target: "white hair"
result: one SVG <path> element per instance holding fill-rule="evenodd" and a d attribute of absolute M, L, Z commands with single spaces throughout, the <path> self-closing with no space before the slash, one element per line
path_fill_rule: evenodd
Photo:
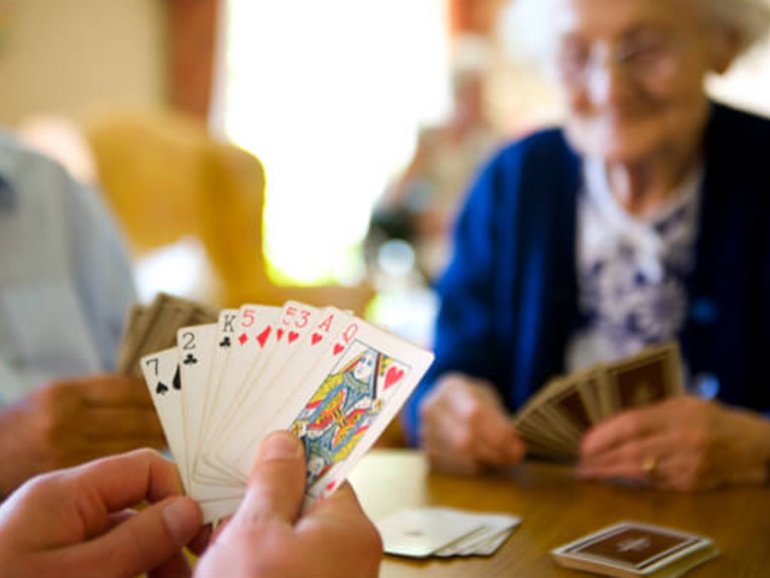
<path fill-rule="evenodd" d="M 522 50 L 541 58 L 547 57 L 553 46 L 554 34 L 547 34 L 553 21 L 554 0 L 509 0 L 502 13 L 498 30 L 509 53 L 515 59 L 522 58 Z M 740 53 L 744 53 L 764 38 L 770 29 L 770 0 L 691 0 L 706 9 L 705 16 L 718 27 L 737 37 Z"/>

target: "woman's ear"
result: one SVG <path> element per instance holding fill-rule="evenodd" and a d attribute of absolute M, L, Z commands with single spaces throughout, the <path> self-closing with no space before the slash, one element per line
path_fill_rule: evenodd
<path fill-rule="evenodd" d="M 718 74 L 722 74 L 726 72 L 737 58 L 741 50 L 742 42 L 740 33 L 734 29 L 722 27 L 713 31 L 713 38 L 710 48 L 710 56 L 711 58 L 710 67 L 712 71 Z"/>

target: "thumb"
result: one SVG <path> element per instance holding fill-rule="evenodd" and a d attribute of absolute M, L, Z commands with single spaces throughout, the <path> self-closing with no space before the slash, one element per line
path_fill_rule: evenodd
<path fill-rule="evenodd" d="M 194 538 L 201 528 L 202 516 L 200 509 L 196 502 L 188 497 L 179 496 L 170 498 L 150 506 L 138 512 L 100 537 L 73 548 L 73 554 L 76 558 L 75 567 L 92 569 L 101 568 L 105 576 L 132 576 L 140 574 L 161 565 L 178 554 L 184 546 Z"/>
<path fill-rule="evenodd" d="M 300 512 L 305 487 L 306 469 L 303 445 L 295 436 L 286 431 L 278 431 L 267 436 L 261 445 L 250 479 L 244 500 L 234 518 L 236 522 L 253 522 L 265 518 L 276 517 L 292 524 Z"/>

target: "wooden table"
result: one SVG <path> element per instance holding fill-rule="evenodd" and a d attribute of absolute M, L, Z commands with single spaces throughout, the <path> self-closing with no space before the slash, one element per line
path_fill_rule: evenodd
<path fill-rule="evenodd" d="M 702 494 L 677 494 L 642 488 L 575 481 L 568 467 L 535 462 L 527 463 L 500 474 L 473 478 L 459 477 L 430 473 L 420 452 L 404 450 L 374 450 L 362 459 L 350 478 L 368 515 L 375 519 L 405 507 L 425 505 L 446 506 L 484 512 L 502 512 L 522 516 L 522 523 L 496 554 L 490 557 L 414 560 L 386 555 L 380 574 L 382 578 L 436 577 L 451 578 L 542 577 L 579 577 L 587 574 L 561 568 L 550 558 L 549 549 L 623 519 L 654 523 L 707 535 L 715 541 L 721 552 L 720 556 L 688 572 L 688 578 L 728 577 L 741 578 L 770 576 L 770 487 L 733 488 Z"/>

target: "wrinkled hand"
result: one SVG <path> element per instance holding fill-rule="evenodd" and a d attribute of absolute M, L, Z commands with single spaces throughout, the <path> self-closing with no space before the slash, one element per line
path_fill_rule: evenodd
<path fill-rule="evenodd" d="M 57 578 L 63 576 L 76 576 L 80 578 L 132 578 L 149 570 L 151 577 L 182 577 L 190 574 L 182 549 L 201 529 L 201 512 L 193 500 L 179 495 L 182 489 L 175 467 L 154 451 L 140 450 L 128 454 L 107 458 L 75 468 L 41 476 L 26 483 L 0 507 L 0 578 Z M 138 512 L 126 509 L 146 499 L 153 504 Z"/>
<path fill-rule="evenodd" d="M 108 455 L 120 453 L 142 447 L 162 448 L 165 444 L 162 430 L 144 381 L 116 375 L 98 375 L 79 379 L 58 381 L 40 388 L 15 404 L 0 410 L 0 463 L 6 464 L 0 470 L 0 495 L 6 494 L 33 475 L 58 468 L 70 466 Z"/>
<path fill-rule="evenodd" d="M 214 540 L 196 568 L 195 578 L 305 578 L 311 576 L 318 578 L 373 578 L 377 577 L 382 551 L 382 544 L 376 529 L 363 513 L 350 486 L 344 483 L 332 496 L 315 503 L 305 514 L 300 514 L 305 484 L 305 464 L 302 444 L 289 432 L 277 432 L 268 437 L 261 447 L 244 501 L 234 516 Z"/>
<path fill-rule="evenodd" d="M 425 451 L 431 466 L 439 470 L 456 473 L 473 474 L 479 473 L 492 466 L 512 465 L 521 461 L 525 452 L 525 447 L 493 386 L 488 382 L 456 373 L 444 375 L 424 400 L 420 408 L 421 420 L 420 442 Z"/>
<path fill-rule="evenodd" d="M 642 408 L 622 412 L 591 429 L 583 438 L 577 472 L 583 479 L 606 479 L 619 478 L 632 480 L 647 481 L 659 488 L 686 491 L 708 490 L 724 485 L 762 483 L 767 479 L 770 456 L 770 423 L 757 414 L 692 397 L 681 396 Z"/>

